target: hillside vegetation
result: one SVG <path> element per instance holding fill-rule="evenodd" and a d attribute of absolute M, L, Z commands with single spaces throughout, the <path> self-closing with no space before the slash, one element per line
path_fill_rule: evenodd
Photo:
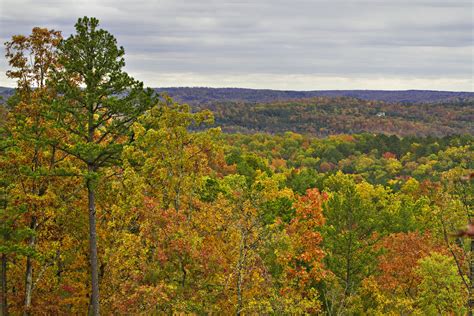
<path fill-rule="evenodd" d="M 348 134 L 366 132 L 392 134 L 402 136 L 414 135 L 419 136 L 442 136 L 456 134 L 474 134 L 474 100 L 436 103 L 419 103 L 411 104 L 389 103 L 348 98 L 314 98 L 268 103 L 249 103 L 223 102 L 205 106 L 214 112 L 216 119 L 216 124 L 222 127 L 225 132 L 233 132 L 252 133 L 257 132 L 280 133 L 288 131 L 319 136 L 327 136 L 333 134 Z"/>
<path fill-rule="evenodd" d="M 323 137 L 333 134 L 349 134 L 365 132 L 391 134 L 402 136 L 412 135 L 421 136 L 443 136 L 457 134 L 474 134 L 474 93 L 463 92 L 417 91 L 313 91 L 305 92 L 222 88 L 218 89 L 206 88 L 159 88 L 154 90 L 159 93 L 168 95 L 179 102 L 189 103 L 194 111 L 209 109 L 215 114 L 216 126 L 221 126 L 224 132 L 253 133 L 257 132 L 280 133 L 289 131 Z M 0 93 L 6 100 L 13 95 L 15 89 L 0 88 Z"/>
<path fill-rule="evenodd" d="M 230 88 L 204 88 L 169 87 L 171 88 L 158 88 L 154 90 L 160 93 L 165 92 L 178 101 L 195 105 L 202 105 L 225 101 L 236 102 L 247 102 L 266 103 L 278 101 L 285 101 L 295 99 L 322 97 L 342 97 L 355 98 L 363 100 L 370 100 L 399 103 L 422 103 L 441 102 L 471 99 L 474 98 L 474 92 L 460 92 L 417 90 L 395 91 L 373 90 L 327 90 L 303 91 L 256 89 Z"/>

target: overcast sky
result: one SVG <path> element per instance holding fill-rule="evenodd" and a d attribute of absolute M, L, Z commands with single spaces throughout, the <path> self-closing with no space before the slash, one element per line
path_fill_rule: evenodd
<path fill-rule="evenodd" d="M 44 0 L 0 0 L 0 35 L 2 44 L 14 34 L 28 34 L 35 25 L 62 30 L 64 35 L 72 34 L 77 18 L 85 15 L 98 17 L 102 27 L 113 33 L 126 51 L 127 72 L 151 87 L 176 86 L 240 87 L 303 90 L 342 89 L 419 89 L 473 91 L 473 2 L 469 0 L 243 0 L 92 0 L 88 1 Z M 0 86 L 15 86 L 6 77 L 7 63 L 3 56 L 0 61 Z"/>

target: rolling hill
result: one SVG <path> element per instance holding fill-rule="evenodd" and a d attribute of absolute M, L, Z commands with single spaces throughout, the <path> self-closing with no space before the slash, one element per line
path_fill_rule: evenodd
<path fill-rule="evenodd" d="M 323 97 L 349 97 L 364 100 L 368 100 L 403 103 L 419 103 L 442 102 L 463 99 L 469 99 L 474 98 L 474 92 L 461 92 L 418 90 L 393 91 L 377 90 L 325 90 L 303 91 L 280 90 L 260 89 L 228 88 L 185 87 L 169 87 L 165 88 L 154 88 L 158 92 L 165 92 L 178 101 L 196 105 L 225 101 L 244 102 L 267 102 L 280 101 L 304 98 Z M 14 93 L 14 89 L 5 87 L 0 87 L 0 95 L 6 99 Z"/>
<path fill-rule="evenodd" d="M 402 136 L 414 135 L 419 136 L 442 136 L 456 134 L 474 134 L 474 92 L 425 91 L 421 90 L 396 91 L 354 90 L 311 91 L 294 91 L 260 90 L 233 88 L 155 88 L 158 93 L 166 93 L 179 102 L 188 103 L 195 109 L 211 109 L 215 114 L 216 125 L 221 127 L 226 132 L 253 133 L 257 132 L 278 133 L 289 131 L 320 136 L 345 133 L 349 134 L 365 132 L 391 134 Z M 0 87 L 0 95 L 5 100 L 14 93 L 14 89 Z"/>

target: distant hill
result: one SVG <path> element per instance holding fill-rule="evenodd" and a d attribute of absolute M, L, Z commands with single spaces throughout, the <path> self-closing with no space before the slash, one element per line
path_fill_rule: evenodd
<path fill-rule="evenodd" d="M 281 133 L 289 131 L 320 136 L 326 136 L 336 134 L 351 134 L 364 132 L 379 133 L 402 136 L 443 136 L 455 134 L 467 134 L 474 135 L 474 99 L 438 102 L 434 103 L 393 103 L 344 97 L 319 97 L 313 98 L 278 101 L 266 103 L 222 101 L 204 106 L 214 112 L 216 125 L 221 127 L 226 132 L 254 133 L 258 132 L 275 133 Z"/>
<path fill-rule="evenodd" d="M 6 101 L 10 96 L 14 94 L 14 89 L 12 88 L 4 87 L 0 87 L 0 104 Z"/>
<path fill-rule="evenodd" d="M 244 102 L 254 102 L 263 103 L 305 98 L 322 97 L 349 97 L 364 100 L 369 100 L 402 103 L 426 103 L 450 101 L 454 100 L 474 98 L 474 92 L 456 92 L 440 91 L 418 90 L 395 91 L 373 90 L 337 90 L 301 91 L 258 89 L 230 88 L 212 88 L 198 87 L 194 88 L 184 87 L 171 87 L 167 88 L 156 88 L 156 92 L 166 92 L 178 101 L 188 103 L 193 105 L 206 104 L 225 101 Z M 14 89 L 10 88 L 0 87 L 0 95 L 5 99 L 14 93 Z"/>
<path fill-rule="evenodd" d="M 344 133 L 351 134 L 365 132 L 391 134 L 402 136 L 414 135 L 419 136 L 442 136 L 454 134 L 474 134 L 474 92 L 456 92 L 417 90 L 397 91 L 365 90 L 292 91 L 262 90 L 231 88 L 157 88 L 156 92 L 165 92 L 179 102 L 188 103 L 194 107 L 211 109 L 215 115 L 216 125 L 221 126 L 225 132 L 253 133 L 257 132 L 278 133 L 289 131 L 320 136 Z"/>
<path fill-rule="evenodd" d="M 364 100 L 369 100 L 402 103 L 424 103 L 441 102 L 462 99 L 474 99 L 474 92 L 456 92 L 440 91 L 418 90 L 395 91 L 373 90 L 332 90 L 310 91 L 292 91 L 236 88 L 190 88 L 182 87 L 173 88 L 157 88 L 156 91 L 161 92 L 166 92 L 178 101 L 195 105 L 198 104 L 205 104 L 224 101 L 230 101 L 253 102 L 263 103 L 305 98 L 322 97 L 349 97 Z"/>
<path fill-rule="evenodd" d="M 157 88 L 156 92 L 165 92 L 179 102 L 189 103 L 194 109 L 209 109 L 214 112 L 216 125 L 221 127 L 226 132 L 253 133 L 257 132 L 278 133 L 289 131 L 320 136 L 335 134 L 349 134 L 365 132 L 391 134 L 402 136 L 414 135 L 419 136 L 442 136 L 454 134 L 474 134 L 474 93 L 468 92 L 424 91 L 417 90 L 403 91 L 342 90 L 338 91 L 293 91 L 259 90 L 232 88 Z M 0 87 L 0 93 L 5 99 L 14 93 L 14 89 Z"/>

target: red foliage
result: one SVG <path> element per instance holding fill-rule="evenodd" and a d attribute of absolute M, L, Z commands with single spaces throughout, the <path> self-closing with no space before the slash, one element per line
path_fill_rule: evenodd
<path fill-rule="evenodd" d="M 421 234 L 417 232 L 410 232 L 408 233 L 398 233 L 389 235 L 383 239 L 378 248 L 384 248 L 387 252 L 379 257 L 379 268 L 382 273 L 378 276 L 377 280 L 381 287 L 387 290 L 401 290 L 408 294 L 413 294 L 417 284 L 420 281 L 414 270 L 419 260 L 434 251 L 441 252 L 445 252 L 444 248 L 436 244 L 430 233 Z"/>
<path fill-rule="evenodd" d="M 389 159 L 395 159 L 397 158 L 395 154 L 391 152 L 385 152 L 382 156 L 384 157 L 382 158 Z"/>

